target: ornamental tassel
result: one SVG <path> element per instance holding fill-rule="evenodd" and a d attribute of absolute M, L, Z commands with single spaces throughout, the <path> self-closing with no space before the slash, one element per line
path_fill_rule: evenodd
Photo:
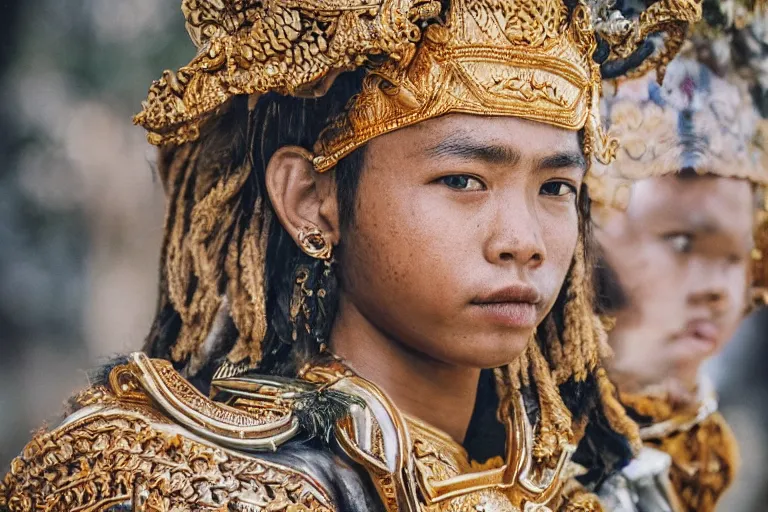
<path fill-rule="evenodd" d="M 262 198 L 258 197 L 248 227 L 241 237 L 234 237 L 230 242 L 225 265 L 228 282 L 227 292 L 231 302 L 231 315 L 239 333 L 236 343 L 227 356 L 228 361 L 235 363 L 246 361 L 247 364 L 255 366 L 262 358 L 262 344 L 267 328 L 265 286 L 265 260 L 270 214 L 264 207 Z"/>

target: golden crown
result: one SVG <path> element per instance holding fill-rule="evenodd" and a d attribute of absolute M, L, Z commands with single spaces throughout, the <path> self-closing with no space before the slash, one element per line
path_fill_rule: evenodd
<path fill-rule="evenodd" d="M 200 53 L 190 64 L 175 72 L 167 71 L 150 88 L 148 99 L 134 121 L 148 129 L 148 140 L 153 144 L 185 143 L 198 137 L 200 124 L 233 95 L 257 95 L 271 91 L 294 96 L 321 96 L 339 73 L 365 66 L 368 70 L 361 92 L 344 113 L 324 130 L 314 148 L 316 170 L 329 170 L 344 156 L 376 136 L 447 113 L 515 116 L 572 130 L 585 130 L 586 152 L 607 163 L 616 151 L 616 142 L 601 130 L 598 108 L 601 83 L 600 65 L 593 59 L 599 41 L 615 59 L 629 58 L 651 34 L 665 34 L 661 48 L 643 65 L 662 69 L 683 42 L 688 25 L 701 17 L 700 0 L 663 0 L 653 3 L 637 20 L 628 20 L 612 8 L 612 0 L 452 0 L 446 13 L 442 2 L 431 0 L 182 0 L 188 30 Z"/>

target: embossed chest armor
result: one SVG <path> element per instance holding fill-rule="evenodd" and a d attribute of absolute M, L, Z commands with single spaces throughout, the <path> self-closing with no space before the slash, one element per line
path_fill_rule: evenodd
<path fill-rule="evenodd" d="M 164 361 L 150 359 L 138 352 L 125 364 L 113 368 L 106 383 L 89 388 L 76 398 L 79 409 L 56 429 L 36 436 L 13 462 L 0 490 L 0 506 L 15 512 L 36 510 L 143 511 L 149 512 L 198 510 L 207 511 L 459 511 L 510 512 L 552 509 L 558 503 L 562 470 L 572 452 L 565 450 L 558 467 L 541 473 L 533 468 L 530 455 L 531 431 L 525 415 L 515 418 L 509 432 L 508 459 L 481 471 L 470 461 L 464 449 L 445 434 L 416 419 L 404 417 L 379 388 L 339 366 L 310 368 L 301 380 L 289 381 L 269 377 L 251 376 L 213 380 L 224 400 L 215 402 L 202 395 Z M 329 444 L 307 439 L 301 427 L 298 412 L 307 396 L 323 401 L 320 389 L 350 396 L 349 410 L 337 423 Z"/>

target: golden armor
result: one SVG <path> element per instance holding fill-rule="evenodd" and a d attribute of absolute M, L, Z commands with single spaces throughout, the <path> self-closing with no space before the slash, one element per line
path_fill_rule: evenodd
<path fill-rule="evenodd" d="M 683 409 L 672 407 L 668 399 L 662 396 L 622 394 L 622 401 L 640 417 L 645 418 L 645 426 L 640 429 L 641 437 L 648 448 L 666 453 L 670 456 L 669 481 L 678 502 L 678 511 L 713 511 L 718 500 L 733 481 L 738 468 L 739 458 L 738 447 L 733 433 L 721 414 L 717 412 L 717 400 L 712 387 L 702 383 L 699 390 L 699 402 Z"/>
<path fill-rule="evenodd" d="M 225 510 L 260 511 L 264 510 L 309 511 L 343 510 L 332 486 L 293 460 L 273 456 L 283 447 L 302 440 L 297 416 L 313 400 L 326 400 L 330 392 L 347 398 L 345 415 L 336 422 L 334 437 L 345 456 L 367 469 L 386 510 L 439 511 L 485 510 L 489 512 L 546 511 L 560 502 L 561 475 L 574 448 L 563 449 L 557 465 L 546 470 L 534 465 L 531 426 L 520 404 L 502 404 L 500 411 L 507 417 L 508 459 L 478 472 L 463 448 L 448 436 L 415 418 L 404 417 L 378 387 L 354 374 L 337 361 L 305 368 L 299 380 L 288 380 L 256 375 L 214 378 L 212 386 L 227 399 L 214 402 L 197 391 L 167 361 L 151 359 L 139 352 L 111 370 L 106 382 L 83 391 L 75 400 L 77 409 L 60 427 L 35 437 L 13 463 L 0 488 L 0 505 L 14 511 L 122 510 L 119 505 L 138 511 Z M 513 411 L 514 419 L 502 411 Z"/>

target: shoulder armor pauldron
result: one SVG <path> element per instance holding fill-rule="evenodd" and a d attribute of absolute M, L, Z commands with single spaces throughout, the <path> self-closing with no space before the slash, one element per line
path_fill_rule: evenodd
<path fill-rule="evenodd" d="M 91 511 L 131 510 L 140 511 L 261 511 L 265 510 L 330 512 L 334 509 L 331 496 L 311 475 L 243 452 L 271 449 L 295 436 L 299 429 L 288 400 L 297 390 L 288 382 L 261 380 L 256 385 L 263 397 L 259 400 L 233 395 L 231 402 L 247 399 L 249 403 L 225 404 L 213 402 L 197 391 L 165 361 L 151 360 L 142 354 L 134 354 L 128 363 L 114 368 L 106 385 L 90 388 L 76 399 L 82 407 L 55 430 L 36 436 L 12 463 L 10 471 L 0 486 L 0 508 L 16 512 L 37 510 L 54 511 L 86 510 Z"/>

